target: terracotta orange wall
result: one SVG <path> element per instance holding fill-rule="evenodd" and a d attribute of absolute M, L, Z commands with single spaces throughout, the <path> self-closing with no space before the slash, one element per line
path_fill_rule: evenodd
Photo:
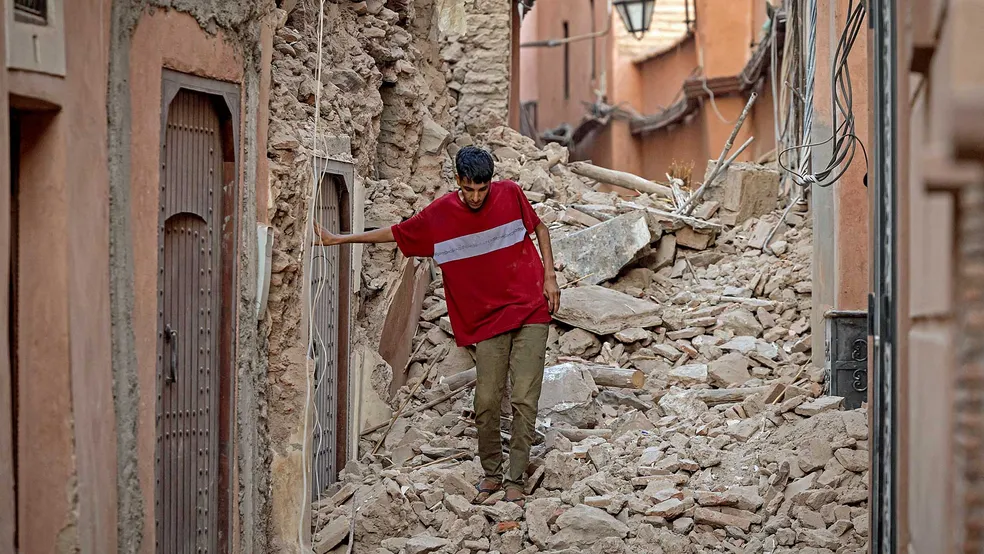
<path fill-rule="evenodd" d="M 637 64 L 641 77 L 641 92 L 642 102 L 638 108 L 645 114 L 652 114 L 668 108 L 674 103 L 682 99 L 682 89 L 684 82 L 688 77 L 692 76 L 697 65 L 697 52 L 694 37 L 690 37 L 681 44 L 673 49 L 658 56 Z"/>
<path fill-rule="evenodd" d="M 682 97 L 681 89 L 685 80 L 693 75 L 703 56 L 705 74 L 710 78 L 736 75 L 744 68 L 751 56 L 750 45 L 764 19 L 764 7 L 749 0 L 697 0 L 696 36 L 671 51 L 638 65 L 637 104 L 644 114 L 653 114 L 667 108 Z M 747 100 L 745 96 L 718 96 L 712 101 L 706 98 L 697 112 L 679 124 L 637 137 L 639 161 L 636 165 L 646 178 L 663 180 L 673 160 L 685 163 L 693 161 L 695 178 L 702 179 L 708 159 L 717 158 Z M 771 95 L 761 92 L 757 102 L 762 115 L 751 114 L 736 138 L 734 147 L 740 146 L 749 136 L 756 136 L 756 141 L 737 160 L 751 160 L 772 148 L 772 131 L 764 132 L 772 126 Z M 622 77 L 627 87 L 633 86 L 632 79 Z"/>
<path fill-rule="evenodd" d="M 602 52 L 606 41 L 602 38 L 569 43 L 570 93 L 569 99 L 564 97 L 564 46 L 550 47 L 521 48 L 520 74 L 529 76 L 537 84 L 524 85 L 521 77 L 521 101 L 538 100 L 539 126 L 541 130 L 552 128 L 566 122 L 576 126 L 586 112 L 582 102 L 592 102 L 596 99 L 593 91 L 591 69 L 592 43 L 595 44 L 596 75 L 600 77 Z M 589 11 L 590 0 L 538 0 L 522 25 L 523 40 L 543 40 L 563 37 L 563 22 L 568 21 L 569 36 L 588 34 L 592 29 L 591 21 L 593 16 L 595 30 L 600 31 L 604 29 L 607 6 L 606 0 L 594 0 L 594 15 Z"/>
<path fill-rule="evenodd" d="M 58 543 L 74 544 L 77 521 L 73 487 L 76 477 L 74 455 L 68 301 L 66 295 L 69 280 L 68 255 L 68 193 L 64 176 L 68 146 L 64 141 L 67 124 L 65 115 L 57 112 L 35 113 L 23 117 L 21 127 L 19 215 L 18 297 L 19 301 L 17 362 L 18 366 L 18 509 L 19 547 L 22 552 L 56 552 Z M 32 227 L 43 223 L 45 232 L 30 232 Z M 50 236 L 63 239 L 51 241 Z"/>
<path fill-rule="evenodd" d="M 643 164 L 642 175 L 651 179 L 664 179 L 671 163 L 675 160 L 686 163 L 693 160 L 695 178 L 702 179 L 708 159 L 716 159 L 732 131 L 734 125 L 748 98 L 743 96 L 717 96 L 713 102 L 708 98 L 703 100 L 698 111 L 680 124 L 640 136 Z M 681 89 L 685 80 L 690 77 L 697 64 L 696 41 L 690 40 L 675 50 L 640 64 L 644 113 L 654 113 L 667 108 L 682 97 Z M 738 157 L 739 161 L 755 160 L 774 149 L 774 121 L 770 80 L 766 79 L 757 90 L 759 97 L 735 140 L 733 148 L 737 148 L 750 136 L 755 136 L 755 142 Z"/>
<path fill-rule="evenodd" d="M 859 147 L 854 160 L 841 179 L 837 192 L 837 267 L 837 309 L 866 309 L 868 288 L 868 190 L 864 185 L 863 179 L 868 169 L 865 164 L 864 156 Z M 869 78 L 867 54 L 868 34 L 861 31 L 849 58 L 849 67 L 852 79 L 856 133 L 866 147 L 869 143 Z M 839 0 L 835 12 L 836 21 L 835 28 L 842 29 L 846 23 L 848 0 Z"/>
<path fill-rule="evenodd" d="M 758 97 L 750 115 L 751 120 L 746 123 L 751 130 L 751 134 L 755 137 L 755 141 L 749 148 L 749 159 L 758 159 L 776 149 L 775 136 L 775 112 L 773 104 L 772 79 L 770 75 L 763 83 L 763 86 L 757 89 Z"/>
<path fill-rule="evenodd" d="M 741 71 L 750 56 L 749 46 L 753 39 L 752 28 L 754 24 L 753 6 L 762 0 L 696 0 L 697 11 L 696 22 L 699 45 L 703 50 L 705 74 L 709 78 L 734 75 Z"/>
<path fill-rule="evenodd" d="M 158 265 L 157 247 L 159 198 L 161 116 L 161 89 L 162 69 L 166 68 L 218 80 L 242 84 L 244 70 L 241 54 L 224 38 L 222 31 L 211 36 L 202 30 L 191 16 L 171 11 L 158 10 L 141 18 L 132 38 L 130 60 L 130 88 L 132 111 L 131 170 L 135 305 L 133 320 L 141 396 L 138 437 L 139 449 L 139 472 L 143 490 L 146 515 L 144 533 L 143 552 L 150 554 L 154 548 L 154 493 L 155 406 L 156 374 L 157 277 Z M 243 160 L 243 136 L 248 130 L 241 127 L 246 118 L 240 117 L 240 160 Z M 234 506 L 231 518 L 234 526 L 238 521 Z M 241 164 L 238 183 L 244 182 Z M 232 536 L 234 541 L 240 536 L 234 529 Z M 246 102 L 241 94 L 240 105 Z M 237 479 L 230 480 L 234 488 Z"/>
<path fill-rule="evenodd" d="M 664 182 L 670 166 L 675 160 L 681 163 L 694 162 L 693 176 L 698 180 L 702 179 L 708 156 L 703 118 L 699 114 L 669 129 L 647 134 L 639 139 L 642 144 L 641 152 L 644 163 L 641 175 L 647 178 Z"/>
<path fill-rule="evenodd" d="M 634 107 L 641 106 L 643 99 L 643 80 L 636 64 L 632 61 L 620 56 L 616 47 L 609 51 L 611 69 L 609 91 L 609 103 L 613 105 L 625 104 Z M 611 149 L 610 157 L 602 162 L 608 167 L 637 174 L 642 173 L 641 143 L 631 134 L 629 121 L 613 119 L 608 129 Z M 622 24 L 620 19 L 614 24 Z"/>
<path fill-rule="evenodd" d="M 854 162 L 834 186 L 833 195 L 834 210 L 832 223 L 835 233 L 834 259 L 831 263 L 833 292 L 826 299 L 836 309 L 866 309 L 868 286 L 867 264 L 868 252 L 868 190 L 862 182 L 866 169 L 863 155 L 859 147 Z M 833 48 L 845 23 L 848 0 L 818 0 L 818 27 L 823 29 L 817 36 L 817 60 L 816 87 L 814 95 L 814 138 L 821 140 L 829 136 L 832 121 L 830 80 Z M 852 80 L 856 134 L 865 145 L 869 145 L 868 117 L 869 95 L 867 50 L 868 33 L 863 32 L 859 34 L 849 59 L 849 67 Z M 830 36 L 831 17 L 832 24 L 838 35 Z"/>
<path fill-rule="evenodd" d="M 538 99 L 539 89 L 539 54 L 537 48 L 520 48 L 519 62 L 520 66 L 520 102 L 524 102 Z M 525 14 L 520 27 L 520 44 L 539 39 L 538 30 L 538 21 L 541 10 L 533 9 Z"/>
<path fill-rule="evenodd" d="M 705 131 L 703 122 L 698 114 L 676 126 L 634 137 L 639 144 L 640 174 L 647 178 L 663 181 L 671 163 L 676 160 L 686 163 L 694 160 L 695 167 L 702 167 L 706 149 Z M 697 65 L 697 53 L 695 39 L 691 37 L 674 49 L 636 65 L 640 76 L 641 113 L 654 114 L 666 109 L 683 98 L 682 88 L 686 79 L 692 75 Z M 702 170 L 697 174 L 702 175 Z"/>
<path fill-rule="evenodd" d="M 711 78 L 738 75 L 751 57 L 751 46 L 765 20 L 765 7 L 756 0 L 697 0 L 697 37 L 662 55 L 640 64 L 620 58 L 616 50 L 599 40 L 599 49 L 604 48 L 608 63 L 608 104 L 627 105 L 644 114 L 652 114 L 668 107 L 678 98 L 684 81 L 699 65 L 701 48 L 706 75 Z M 615 120 L 605 129 L 581 144 L 572 156 L 577 159 L 590 159 L 597 164 L 662 180 L 672 160 L 695 161 L 695 175 L 702 176 L 708 158 L 717 157 L 747 99 L 735 96 L 715 98 L 716 112 L 707 100 L 700 111 L 682 124 L 644 136 L 633 136 L 626 121 Z M 580 102 L 594 100 L 590 84 L 590 63 L 572 64 L 571 100 L 563 100 L 563 54 L 560 48 L 526 49 L 522 53 L 522 100 L 538 100 L 540 130 L 567 122 L 575 126 L 585 112 Z M 562 36 L 561 23 L 566 17 L 571 23 L 571 36 L 587 31 L 583 17 L 587 10 L 577 10 L 570 0 L 539 0 L 523 27 L 524 41 Z M 771 92 L 765 91 L 759 99 L 761 114 L 750 116 L 736 140 L 735 147 L 754 134 L 757 141 L 737 159 L 754 159 L 772 148 L 773 140 L 771 106 Z M 590 58 L 590 46 L 586 44 L 571 46 L 571 60 Z M 596 12 L 604 9 L 604 2 L 596 0 Z M 614 25 L 622 24 L 613 13 Z"/>

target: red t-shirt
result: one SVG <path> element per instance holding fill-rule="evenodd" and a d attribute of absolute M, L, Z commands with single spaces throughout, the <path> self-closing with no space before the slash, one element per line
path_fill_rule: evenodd
<path fill-rule="evenodd" d="M 541 259 L 530 237 L 540 220 L 518 185 L 511 181 L 491 182 L 486 200 L 479 210 L 473 211 L 461 199 L 456 190 L 434 201 L 415 216 L 393 227 L 393 233 L 398 246 L 405 256 L 432 257 L 442 270 L 448 310 L 456 342 L 460 346 L 471 345 L 527 324 L 550 323 L 551 317 L 543 292 L 544 270 Z"/>

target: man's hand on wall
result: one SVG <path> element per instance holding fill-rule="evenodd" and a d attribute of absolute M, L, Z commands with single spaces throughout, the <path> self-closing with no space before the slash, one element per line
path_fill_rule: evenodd
<path fill-rule="evenodd" d="M 327 246 L 342 244 L 344 238 L 340 235 L 336 235 L 327 231 L 316 222 L 314 224 L 314 245 Z"/>

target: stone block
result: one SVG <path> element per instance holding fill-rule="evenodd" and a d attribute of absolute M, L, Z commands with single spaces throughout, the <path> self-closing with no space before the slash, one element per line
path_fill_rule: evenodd
<path fill-rule="evenodd" d="M 546 368 L 544 372 L 542 388 L 538 406 L 540 416 L 549 417 L 554 421 L 567 423 L 576 427 L 588 427 L 598 423 L 600 416 L 594 397 L 598 391 L 590 372 L 577 364 L 568 363 Z"/>
<path fill-rule="evenodd" d="M 722 207 L 736 214 L 736 220 L 739 224 L 752 217 L 758 217 L 772 212 L 776 208 L 780 176 L 779 172 L 758 164 L 742 162 L 734 162 L 728 168 L 723 180 L 718 180 L 719 186 L 723 187 Z"/>
<path fill-rule="evenodd" d="M 660 239 L 655 254 L 655 262 L 651 267 L 655 272 L 665 267 L 669 267 L 673 265 L 675 259 L 677 242 L 676 241 L 676 236 L 671 234 L 667 234 Z"/>
<path fill-rule="evenodd" d="M 706 250 L 714 238 L 713 232 L 701 231 L 697 231 L 689 226 L 685 226 L 675 233 L 676 241 L 677 245 L 697 250 Z"/>
<path fill-rule="evenodd" d="M 751 377 L 748 371 L 749 360 L 738 353 L 730 353 L 708 364 L 708 374 L 712 382 L 722 388 L 738 387 L 748 381 Z"/>
<path fill-rule="evenodd" d="M 623 293 L 596 285 L 567 289 L 561 296 L 561 307 L 554 315 L 554 319 L 575 327 L 578 327 L 598 335 L 610 335 L 631 327 L 648 328 L 663 324 L 659 314 L 662 308 L 653 302 L 637 299 Z"/>
<path fill-rule="evenodd" d="M 707 364 L 700 363 L 696 364 L 690 364 L 681 366 L 670 371 L 668 375 L 671 384 L 691 385 L 696 384 L 703 384 L 708 382 L 708 368 Z"/>
<path fill-rule="evenodd" d="M 554 240 L 553 245 L 554 260 L 563 265 L 565 272 L 587 284 L 597 284 L 617 276 L 621 269 L 632 261 L 641 250 L 651 243 L 651 236 L 643 211 L 620 216 L 605 222 Z"/>

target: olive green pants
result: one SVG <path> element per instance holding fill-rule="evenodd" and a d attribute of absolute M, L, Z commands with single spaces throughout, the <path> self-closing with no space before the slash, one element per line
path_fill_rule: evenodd
<path fill-rule="evenodd" d="M 542 383 L 548 327 L 545 323 L 521 327 L 476 344 L 476 359 L 477 381 L 475 397 L 476 424 L 478 428 L 479 455 L 487 479 L 501 482 L 503 478 L 503 462 L 500 427 L 502 401 L 508 377 L 511 382 L 512 427 L 509 448 L 509 466 L 505 481 L 506 486 L 523 486 L 535 429 L 535 422 Z"/>

